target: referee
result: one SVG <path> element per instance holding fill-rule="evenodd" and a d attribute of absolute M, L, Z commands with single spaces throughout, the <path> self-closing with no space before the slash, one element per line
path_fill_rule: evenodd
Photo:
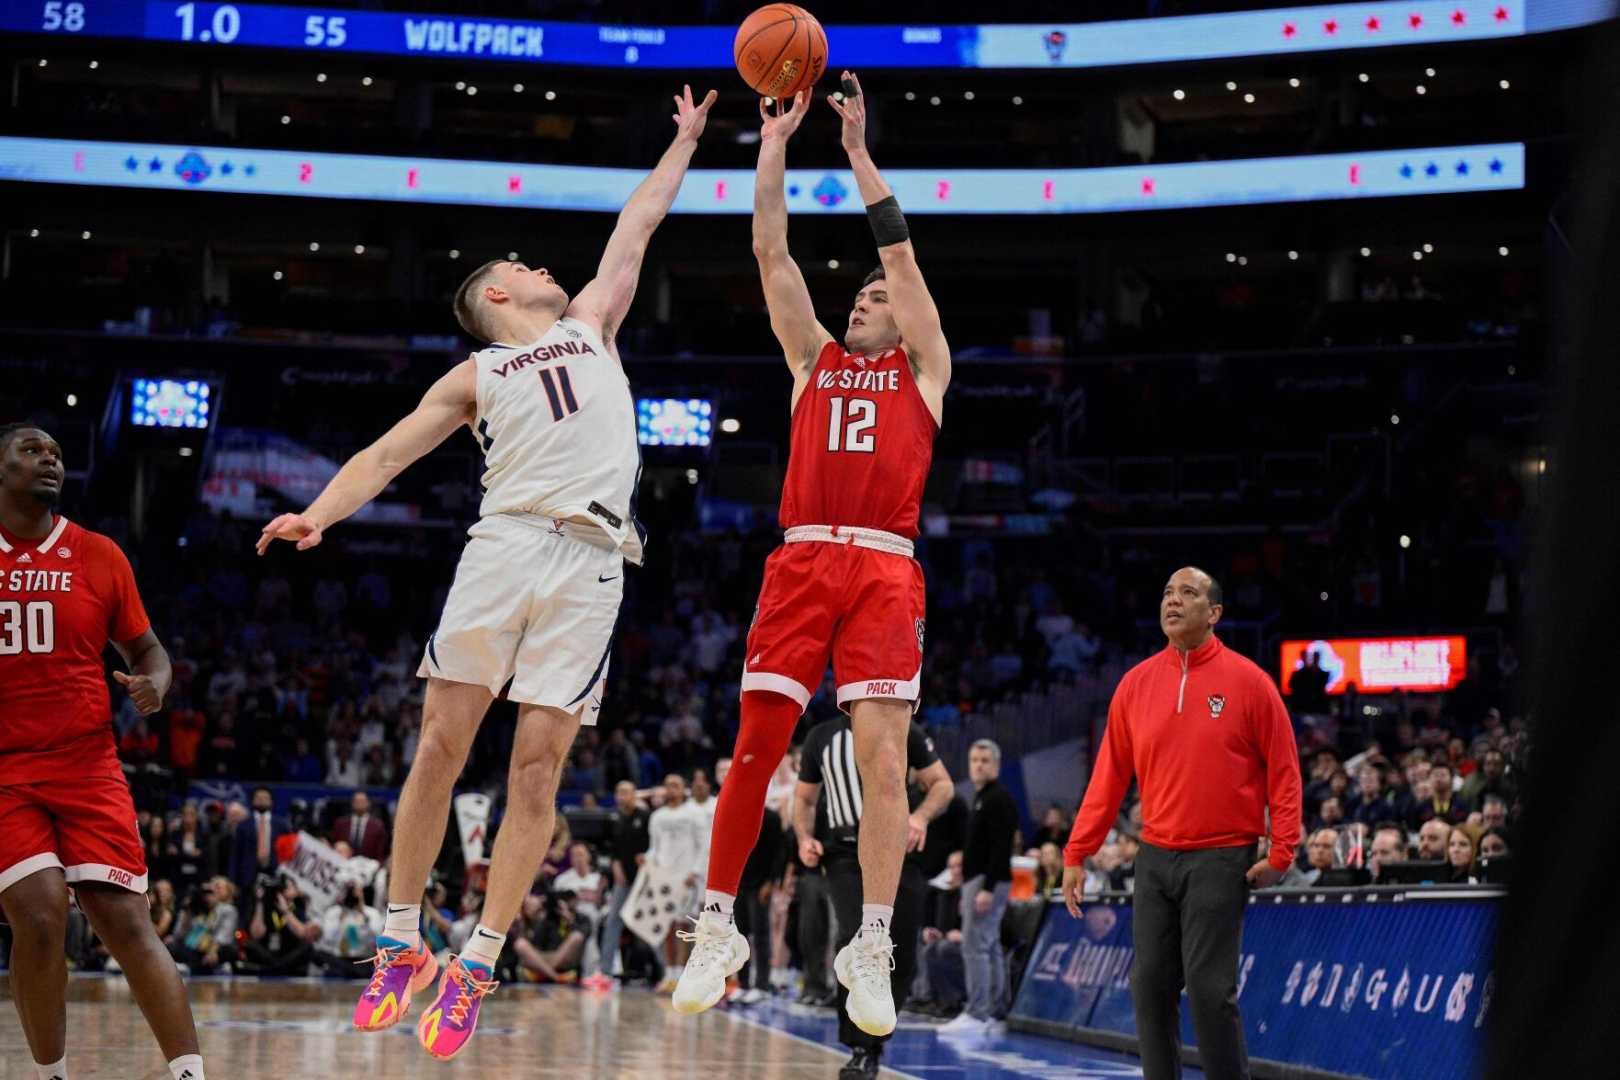
<path fill-rule="evenodd" d="M 1135 867 L 1132 990 L 1144 1080 L 1168 1080 L 1181 1077 L 1180 993 L 1187 990 L 1204 1075 L 1212 1080 L 1248 1080 L 1250 1075 L 1237 994 L 1237 964 L 1248 888 L 1275 885 L 1291 864 L 1301 829 L 1301 784 L 1298 755 L 1289 717 L 1273 682 L 1257 665 L 1227 649 L 1212 632 L 1222 613 L 1222 588 L 1207 572 L 1189 566 L 1177 571 L 1165 586 L 1159 612 L 1168 647 L 1126 673 L 1112 699 L 1102 746 L 1064 854 L 1063 894 L 1071 916 L 1081 912 L 1084 860 L 1100 849 L 1134 774 L 1140 787 L 1143 816 L 1142 841 Z M 1256 840 L 1265 832 L 1268 809 L 1272 828 L 1269 858 L 1256 862 Z"/>
<path fill-rule="evenodd" d="M 839 949 L 849 942 L 862 925 L 863 890 L 858 840 L 863 808 L 862 786 L 856 762 L 851 719 L 842 713 L 810 730 L 802 748 L 794 818 L 801 862 L 808 868 L 824 867 L 836 917 Z M 910 810 L 906 852 L 895 902 L 890 937 L 895 946 L 891 988 L 897 1009 L 904 1003 L 913 978 L 928 881 L 919 866 L 930 822 L 943 813 L 956 794 L 948 773 L 923 729 L 912 721 L 907 740 L 907 768 L 916 778 L 908 787 Z M 839 983 L 836 994 L 840 1041 L 853 1050 L 852 1058 L 840 1069 L 840 1080 L 868 1080 L 878 1075 L 883 1045 L 890 1036 L 870 1036 L 849 1020 L 845 1006 L 847 990 Z M 825 840 L 816 839 L 818 801 L 825 803 Z"/>

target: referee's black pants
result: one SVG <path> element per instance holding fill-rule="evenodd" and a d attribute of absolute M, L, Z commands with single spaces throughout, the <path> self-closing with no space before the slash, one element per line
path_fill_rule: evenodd
<path fill-rule="evenodd" d="M 894 947 L 895 966 L 891 975 L 891 991 L 897 1011 L 908 996 L 915 972 L 918 940 L 927 887 L 921 871 L 908 859 L 903 863 L 890 932 Z M 846 853 L 828 852 L 824 859 L 837 925 L 837 948 L 841 949 L 852 940 L 862 924 L 863 886 L 860 865 L 854 850 Z M 851 1048 L 880 1048 L 891 1036 L 875 1037 L 861 1030 L 849 1018 L 846 1010 L 848 991 L 837 983 L 837 1009 L 840 1041 Z"/>
<path fill-rule="evenodd" d="M 1178 1080 L 1182 1076 L 1179 995 L 1186 986 L 1204 1076 L 1211 1080 L 1249 1080 L 1250 1074 L 1238 1002 L 1237 972 L 1243 918 L 1248 896 L 1246 873 L 1256 859 L 1255 846 L 1198 850 L 1169 850 L 1142 843 L 1136 862 L 1133 907 L 1134 961 L 1132 987 L 1144 1080 Z"/>

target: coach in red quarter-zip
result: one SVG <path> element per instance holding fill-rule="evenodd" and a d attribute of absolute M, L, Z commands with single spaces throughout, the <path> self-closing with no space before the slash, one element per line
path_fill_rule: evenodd
<path fill-rule="evenodd" d="M 1220 585 L 1203 571 L 1189 566 L 1176 572 L 1165 586 L 1159 616 L 1169 646 L 1124 675 L 1111 703 L 1103 743 L 1065 851 L 1064 898 L 1071 914 L 1079 916 L 1084 860 L 1099 850 L 1134 774 L 1139 781 L 1143 813 L 1142 846 L 1135 864 L 1133 998 L 1145 1080 L 1168 1080 L 1181 1077 L 1179 997 L 1186 985 L 1204 1075 L 1212 1080 L 1248 1080 L 1250 1075 L 1237 994 L 1237 963 L 1248 888 L 1275 885 L 1292 861 L 1301 830 L 1301 783 L 1298 755 L 1289 717 L 1273 681 L 1251 661 L 1225 648 L 1213 631 L 1223 611 Z M 1256 862 L 1256 839 L 1264 833 L 1270 809 L 1270 857 Z"/>

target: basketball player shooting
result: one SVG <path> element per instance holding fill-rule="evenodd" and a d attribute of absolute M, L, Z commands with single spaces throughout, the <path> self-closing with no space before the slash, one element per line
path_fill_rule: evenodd
<path fill-rule="evenodd" d="M 704 909 L 693 932 L 694 950 L 672 1000 L 676 1010 L 692 1013 L 711 1007 L 723 993 L 725 979 L 749 960 L 749 946 L 731 916 L 741 871 L 759 835 L 765 790 L 831 657 L 839 706 L 850 713 L 864 804 L 858 843 L 864 895 L 862 929 L 836 957 L 835 972 L 848 992 L 847 1015 L 863 1032 L 882 1037 L 895 1028 L 889 928 L 905 851 L 923 846 L 927 821 L 908 812 L 905 782 L 909 724 L 919 696 L 925 613 L 924 579 L 913 553 L 921 500 L 950 374 L 950 352 L 897 201 L 866 150 L 864 100 L 856 77 L 843 73 L 844 100 L 827 99 L 842 118 L 842 140 L 871 223 L 881 262 L 854 298 L 841 346 L 817 320 L 802 274 L 788 252 L 784 189 L 786 145 L 810 107 L 807 90 L 770 113 L 763 103 L 752 239 L 771 321 L 792 375 L 790 460 L 780 510 L 785 542 L 769 558 L 746 653 L 739 734 L 715 816 Z M 820 857 L 813 840 L 801 847 L 801 858 L 812 867 Z"/>
<path fill-rule="evenodd" d="M 147 896 L 147 869 L 131 791 L 116 755 L 103 655 L 110 641 L 129 669 L 113 673 L 142 716 L 157 713 L 172 681 L 171 661 L 151 628 L 128 560 L 112 539 L 80 527 L 56 512 L 65 473 L 61 448 L 47 432 L 24 424 L 0 425 L 0 903 L 14 936 L 10 959 L 12 992 L 39 1080 L 67 1080 L 65 943 L 70 885 L 85 917 L 122 969 L 176 1080 L 205 1080 L 193 1018 L 177 967 L 154 931 Z"/>
<path fill-rule="evenodd" d="M 320 543 L 325 530 L 367 504 L 403 470 L 465 424 L 473 429 L 485 457 L 484 496 L 436 631 L 430 636 L 418 674 L 428 679 L 419 747 L 399 803 L 392 849 L 388 912 L 370 983 L 355 1007 L 352 1024 L 365 1032 L 390 1028 L 406 1015 L 413 995 L 432 984 L 439 966 L 420 938 L 421 891 L 443 840 L 453 787 L 489 705 L 499 693 L 519 704 L 504 818 L 492 854 L 482 918 L 462 955 L 451 960 L 417 1029 L 420 1043 L 433 1056 L 447 1060 L 463 1050 L 475 1031 L 481 1000 L 496 988 L 493 968 L 552 837 L 560 771 L 581 722 L 596 723 L 623 586 L 624 562 L 641 563 L 644 534 L 634 515 L 640 465 L 633 401 L 613 340 L 633 298 L 649 240 L 676 196 L 717 94 L 695 104 L 689 87 L 675 99 L 677 135 L 661 161 L 625 204 L 593 280 L 572 299 L 544 268 L 497 259 L 468 276 L 454 300 L 457 317 L 469 335 L 492 344 L 441 377 L 410 416 L 348 462 L 307 511 L 279 516 L 265 527 L 256 549 L 262 555 L 274 539 L 294 541 L 301 552 Z"/>

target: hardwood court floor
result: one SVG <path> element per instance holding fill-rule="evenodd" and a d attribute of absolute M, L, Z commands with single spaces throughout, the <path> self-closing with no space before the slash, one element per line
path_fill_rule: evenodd
<path fill-rule="evenodd" d="M 694 1018 L 673 1013 L 668 1000 L 639 989 L 608 993 L 526 987 L 504 989 L 486 1004 L 477 1035 L 467 1051 L 448 1065 L 428 1057 L 415 1042 L 414 1022 L 424 1004 L 416 1004 L 408 1021 L 385 1033 L 363 1034 L 350 1030 L 349 1014 L 362 985 L 300 980 L 193 980 L 189 989 L 210 1080 L 301 1080 L 319 1077 L 385 1078 L 508 1077 L 630 1078 L 708 1080 L 829 1080 L 848 1054 L 841 1046 L 824 1047 L 717 1010 Z M 74 977 L 69 984 L 68 1063 L 73 1080 L 90 1077 L 124 1080 L 168 1080 L 168 1070 L 122 978 Z M 5 977 L 0 977 L 0 1078 L 35 1080 Z"/>

